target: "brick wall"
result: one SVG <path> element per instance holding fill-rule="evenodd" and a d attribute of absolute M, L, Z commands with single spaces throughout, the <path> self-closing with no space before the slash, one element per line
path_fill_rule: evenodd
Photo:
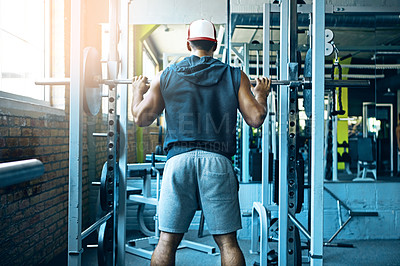
<path fill-rule="evenodd" d="M 0 122 L 0 161 L 4 162 L 35 158 L 43 162 L 45 169 L 44 175 L 39 179 L 10 186 L 0 189 L 1 200 L 0 213 L 0 240 L 1 244 L 0 255 L 2 259 L 0 265 L 20 265 L 28 262 L 32 265 L 48 261 L 65 249 L 67 240 L 68 179 L 68 123 L 64 116 L 52 115 L 44 115 L 33 118 L 24 116 L 8 115 L 2 114 Z"/>
<path fill-rule="evenodd" d="M 43 162 L 45 169 L 43 176 L 35 180 L 6 187 L 0 190 L 1 199 L 0 210 L 0 256 L 3 258 L 0 265 L 19 265 L 27 262 L 31 265 L 46 263 L 56 256 L 67 249 L 68 199 L 68 170 L 69 128 L 68 115 L 50 115 L 43 113 L 36 114 L 36 117 L 30 117 L 26 112 L 14 116 L 12 111 L 1 109 L 0 114 L 0 162 L 14 161 L 35 158 Z M 94 213 L 89 211 L 97 208 L 97 189 L 94 193 L 94 200 L 90 201 L 90 191 L 93 190 L 92 181 L 99 181 L 102 167 L 106 159 L 106 138 L 95 138 L 95 149 L 88 151 L 88 120 L 95 119 L 95 132 L 106 132 L 106 117 L 101 114 L 94 118 L 83 117 L 82 172 L 82 212 L 83 218 L 82 225 L 83 229 L 87 228 L 95 219 Z M 128 162 L 133 163 L 136 161 L 135 125 L 130 121 L 128 132 Z M 154 151 L 157 139 L 157 135 L 150 135 L 149 132 L 157 132 L 157 128 L 145 128 L 144 133 L 144 140 L 150 142 L 144 144 L 146 154 Z M 95 170 L 94 176 L 90 176 L 88 169 L 90 165 L 88 158 L 94 154 Z"/>

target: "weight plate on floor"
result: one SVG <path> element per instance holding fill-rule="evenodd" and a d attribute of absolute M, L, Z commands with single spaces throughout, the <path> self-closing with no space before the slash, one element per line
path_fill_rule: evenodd
<path fill-rule="evenodd" d="M 100 109 L 102 101 L 102 87 L 100 83 L 102 76 L 100 57 L 96 49 L 92 47 L 86 47 L 83 52 L 84 53 L 83 66 L 83 93 L 84 97 L 83 106 L 86 113 L 93 116 L 97 115 Z"/>
<path fill-rule="evenodd" d="M 100 226 L 98 233 L 98 248 L 97 253 L 98 261 L 98 265 L 102 266 L 106 266 L 113 265 L 113 216 L 111 216 L 107 221 Z"/>

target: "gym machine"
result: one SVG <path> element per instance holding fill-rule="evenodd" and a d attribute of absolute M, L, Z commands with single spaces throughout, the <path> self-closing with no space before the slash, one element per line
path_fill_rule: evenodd
<path fill-rule="evenodd" d="M 276 178 L 275 172 L 269 158 L 273 140 L 275 132 L 271 132 L 271 121 L 276 113 L 268 114 L 263 126 L 262 163 L 262 201 L 253 203 L 251 253 L 260 252 L 260 264 L 265 265 L 276 262 L 280 265 L 301 265 L 302 259 L 300 237 L 300 231 L 309 242 L 309 253 L 307 257 L 312 265 L 322 265 L 323 259 L 323 194 L 324 166 L 323 162 L 324 132 L 324 90 L 339 87 L 363 87 L 369 85 L 368 81 L 325 80 L 324 76 L 325 36 L 325 3 L 315 1 L 309 11 L 311 20 L 311 47 L 306 58 L 304 76 L 303 80 L 298 79 L 297 43 L 297 1 L 280 1 L 280 63 L 280 79 L 286 81 L 278 81 L 272 84 L 281 85 L 277 88 L 279 105 L 279 131 L 278 135 L 279 143 L 278 159 L 279 167 L 279 186 L 274 188 L 275 194 L 273 198 L 277 205 L 273 205 L 271 200 L 269 178 L 270 172 Z M 309 231 L 296 219 L 295 214 L 301 211 L 304 187 L 301 179 L 304 174 L 304 163 L 299 155 L 297 143 L 298 127 L 297 101 L 299 92 L 303 93 L 304 103 L 306 111 L 311 119 L 311 151 L 311 164 L 309 169 L 308 180 L 310 190 L 309 223 Z M 264 30 L 263 64 L 264 76 L 269 76 L 269 41 L 270 13 L 273 5 L 264 4 L 263 26 Z M 278 254 L 270 252 L 268 240 L 275 237 L 278 229 Z M 274 101 L 268 100 L 269 110 L 273 110 Z M 278 212 L 279 218 L 270 219 Z"/>

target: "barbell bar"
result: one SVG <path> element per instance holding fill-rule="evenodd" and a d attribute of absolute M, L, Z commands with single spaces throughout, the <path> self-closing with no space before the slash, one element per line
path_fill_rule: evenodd
<path fill-rule="evenodd" d="M 69 85 L 70 83 L 70 78 L 47 78 L 47 79 L 35 81 L 35 85 Z M 123 79 L 111 80 L 103 79 L 97 82 L 100 84 L 103 84 L 113 86 L 121 84 L 132 84 L 132 79 Z"/>
<path fill-rule="evenodd" d="M 133 84 L 133 79 L 102 79 L 101 61 L 97 50 L 93 47 L 86 47 L 83 52 L 83 67 L 82 84 L 84 98 L 83 105 L 85 112 L 91 115 L 97 115 L 101 107 L 102 89 L 103 84 L 108 86 L 112 89 L 119 84 Z M 325 82 L 325 87 L 329 88 L 342 87 L 369 87 L 369 80 L 326 80 Z M 304 86 L 304 88 L 311 88 L 311 79 L 307 78 L 303 78 L 302 80 L 296 80 L 292 81 L 286 80 L 272 80 L 270 85 L 274 86 L 287 85 L 293 87 L 299 87 Z M 69 77 L 63 78 L 52 78 L 41 80 L 35 82 L 36 85 L 69 85 L 71 81 Z M 108 65 L 109 76 L 116 77 L 118 72 L 118 67 L 109 67 L 113 64 Z M 250 82 L 255 86 L 255 80 Z"/>
<path fill-rule="evenodd" d="M 337 80 L 325 79 L 325 86 L 329 88 L 338 87 L 368 87 L 370 84 L 369 80 Z M 36 85 L 70 85 L 70 78 L 59 79 L 55 78 L 48 78 L 50 79 L 40 80 L 35 82 Z M 306 84 L 311 84 L 311 81 L 301 80 L 297 81 L 281 80 L 272 80 L 270 85 L 277 86 L 284 85 L 296 87 Z M 122 79 L 110 80 L 104 79 L 99 81 L 98 80 L 99 84 L 103 84 L 113 86 L 121 84 L 132 84 L 132 79 Z M 251 84 L 254 86 L 256 84 L 255 80 L 251 80 Z M 151 80 L 148 81 L 151 82 Z"/>

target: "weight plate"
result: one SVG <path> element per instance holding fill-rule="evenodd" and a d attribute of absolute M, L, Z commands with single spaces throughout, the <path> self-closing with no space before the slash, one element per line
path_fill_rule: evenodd
<path fill-rule="evenodd" d="M 103 167 L 100 183 L 100 204 L 103 211 L 108 211 L 112 210 L 113 206 L 114 197 L 113 192 L 114 187 L 113 181 L 114 179 L 107 170 L 109 169 L 107 167 L 108 163 L 106 162 Z"/>
<path fill-rule="evenodd" d="M 294 231 L 295 241 L 294 250 L 295 260 L 295 264 L 296 266 L 299 265 L 299 266 L 302 265 L 302 254 L 301 241 L 299 231 L 300 230 L 296 227 Z"/>
<path fill-rule="evenodd" d="M 111 216 L 107 221 L 100 226 L 98 233 L 98 248 L 97 253 L 98 261 L 98 265 L 102 266 L 106 266 L 113 265 L 113 216 Z"/>
<path fill-rule="evenodd" d="M 329 43 L 325 43 L 325 56 L 328 56 L 332 54 L 334 50 L 333 45 Z"/>
<path fill-rule="evenodd" d="M 325 29 L 325 42 L 329 42 L 333 40 L 334 36 L 334 35 L 333 31 L 329 29 Z"/>
<path fill-rule="evenodd" d="M 102 101 L 102 87 L 100 83 L 102 76 L 100 57 L 96 49 L 92 47 L 86 47 L 83 52 L 84 53 L 83 66 L 83 91 L 84 97 L 83 106 L 86 113 L 93 116 L 97 115 L 100 110 L 101 105 Z"/>

